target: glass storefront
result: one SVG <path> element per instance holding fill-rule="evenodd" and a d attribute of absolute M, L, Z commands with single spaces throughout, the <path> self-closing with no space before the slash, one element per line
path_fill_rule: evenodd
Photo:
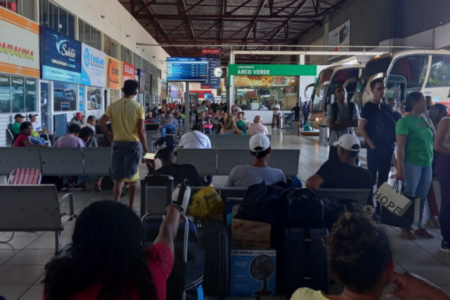
<path fill-rule="evenodd" d="M 77 105 L 78 85 L 74 84 L 64 83 L 55 81 L 53 84 L 53 96 L 54 104 L 53 102 L 55 112 L 68 111 L 73 111 L 77 110 Z"/>
<path fill-rule="evenodd" d="M 0 112 L 3 113 L 30 112 L 36 111 L 36 94 L 37 90 L 36 85 L 36 79 L 31 78 L 27 78 L 16 76 L 12 76 L 0 74 Z"/>
<path fill-rule="evenodd" d="M 278 100 L 282 109 L 283 110 L 291 110 L 299 100 L 298 96 L 299 77 L 295 76 L 235 76 L 235 103 L 244 110 L 270 110 L 270 107 Z"/>

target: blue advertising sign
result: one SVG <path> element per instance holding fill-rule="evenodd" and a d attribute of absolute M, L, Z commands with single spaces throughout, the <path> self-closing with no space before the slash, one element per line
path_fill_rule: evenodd
<path fill-rule="evenodd" d="M 203 83 L 201 83 L 201 88 L 204 89 L 219 89 L 221 88 L 221 84 L 220 77 L 216 77 L 214 74 L 214 70 L 221 67 L 221 50 L 219 49 L 202 49 L 202 57 L 208 58 L 209 62 L 209 77 L 207 82 Z"/>
<path fill-rule="evenodd" d="M 45 27 L 41 26 L 41 45 L 42 79 L 43 79 L 81 84 L 81 43 L 75 40 L 50 29 Z"/>
<path fill-rule="evenodd" d="M 183 81 L 204 82 L 208 81 L 209 73 L 208 62 L 208 58 L 194 58 L 168 57 L 166 61 L 167 73 L 167 81 Z"/>
<path fill-rule="evenodd" d="M 82 68 L 81 79 L 81 83 L 85 85 L 99 87 L 105 87 L 106 81 L 105 69 L 106 61 L 106 54 L 83 43 L 82 46 L 83 59 Z"/>
<path fill-rule="evenodd" d="M 85 87 L 81 86 L 79 88 L 79 109 L 77 109 L 81 112 L 85 111 L 84 110 L 84 88 Z"/>

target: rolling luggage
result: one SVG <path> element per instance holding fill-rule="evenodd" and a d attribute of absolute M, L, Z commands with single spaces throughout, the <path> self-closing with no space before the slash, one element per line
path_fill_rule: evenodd
<path fill-rule="evenodd" d="M 205 251 L 205 263 L 203 289 L 206 295 L 212 297 L 217 297 L 220 299 L 224 299 L 229 295 L 230 279 L 230 250 L 228 233 L 222 222 L 215 220 L 203 220 L 198 223 L 198 232 L 200 244 Z"/>
<path fill-rule="evenodd" d="M 327 292 L 329 288 L 329 266 L 325 249 L 322 242 L 323 236 L 327 235 L 328 231 L 324 224 L 324 203 L 322 199 L 316 197 L 314 191 L 303 189 L 294 192 L 288 196 L 288 212 L 284 240 L 284 280 L 287 299 L 299 288 L 306 287 Z"/>

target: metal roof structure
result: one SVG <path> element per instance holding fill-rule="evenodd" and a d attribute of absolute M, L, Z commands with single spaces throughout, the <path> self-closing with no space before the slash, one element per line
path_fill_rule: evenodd
<path fill-rule="evenodd" d="M 166 51 L 171 56 L 199 56 L 202 48 L 222 48 L 222 63 L 227 64 L 231 44 L 235 50 L 271 50 L 275 45 L 277 50 L 281 47 L 296 43 L 300 37 L 316 26 L 322 26 L 322 20 L 326 14 L 339 8 L 345 0 L 182 0 L 118 0 L 131 14 L 152 36 Z M 238 55 L 235 63 L 264 62 L 272 61 L 273 56 Z"/>

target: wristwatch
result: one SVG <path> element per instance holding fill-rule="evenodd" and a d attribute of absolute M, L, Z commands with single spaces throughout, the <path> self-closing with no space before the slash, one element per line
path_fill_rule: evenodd
<path fill-rule="evenodd" d="M 172 206 L 176 208 L 180 213 L 183 212 L 184 212 L 184 211 L 183 207 L 177 204 L 173 203 L 172 203 L 168 206 Z"/>

